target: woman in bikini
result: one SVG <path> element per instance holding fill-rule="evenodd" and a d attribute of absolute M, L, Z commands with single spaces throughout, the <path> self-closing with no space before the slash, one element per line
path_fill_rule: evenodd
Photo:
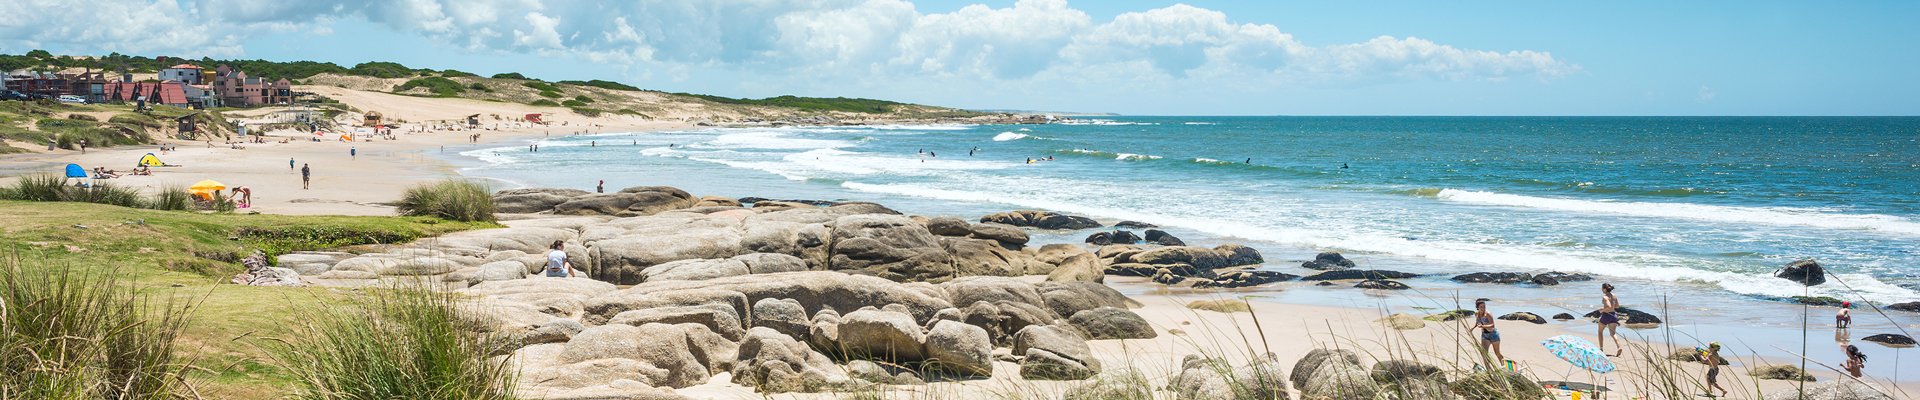
<path fill-rule="evenodd" d="M 1492 369 L 1499 369 L 1499 366 L 1506 364 L 1506 359 L 1500 349 L 1501 338 L 1494 323 L 1495 319 L 1486 308 L 1487 299 L 1476 299 L 1475 304 L 1477 311 L 1475 315 L 1476 329 L 1482 330 L 1481 341 L 1484 349 L 1490 348 L 1499 361 Z"/>
<path fill-rule="evenodd" d="M 1624 352 L 1624 347 L 1620 345 L 1617 330 L 1620 321 L 1618 317 L 1619 299 L 1613 294 L 1614 286 L 1609 283 L 1604 283 L 1601 287 L 1603 292 L 1602 305 L 1599 314 L 1597 340 L 1600 350 L 1605 353 L 1606 338 L 1613 338 L 1617 351 L 1609 356 L 1614 357 L 1620 356 Z"/>

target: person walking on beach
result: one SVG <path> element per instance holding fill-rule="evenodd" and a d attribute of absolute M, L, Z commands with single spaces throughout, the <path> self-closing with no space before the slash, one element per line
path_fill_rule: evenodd
<path fill-rule="evenodd" d="M 303 164 L 300 170 L 302 176 L 302 180 L 303 190 L 309 189 L 310 175 L 310 166 L 307 164 Z"/>
<path fill-rule="evenodd" d="M 289 167 L 290 171 L 295 169 L 295 159 L 290 157 L 289 162 Z"/>
<path fill-rule="evenodd" d="M 1501 338 L 1494 323 L 1495 318 L 1486 308 L 1487 299 L 1482 298 L 1475 301 L 1476 312 L 1474 328 L 1481 330 L 1481 342 L 1483 350 L 1490 349 L 1497 358 L 1498 362 L 1492 369 L 1496 370 L 1507 363 L 1507 360 L 1501 352 L 1500 346 Z"/>
<path fill-rule="evenodd" d="M 1605 354 L 1606 338 L 1612 337 L 1617 351 L 1608 355 L 1612 357 L 1620 356 L 1625 349 L 1620 344 L 1617 331 L 1620 321 L 1618 316 L 1619 300 L 1613 293 L 1614 286 L 1609 283 L 1603 283 L 1601 287 L 1603 293 L 1601 309 L 1599 311 L 1597 341 L 1601 352 Z"/>
<path fill-rule="evenodd" d="M 574 270 L 567 259 L 567 255 L 564 251 L 564 242 L 556 240 L 552 245 L 551 250 L 547 255 L 547 277 L 575 277 Z"/>
<path fill-rule="evenodd" d="M 1711 342 L 1708 347 L 1704 355 L 1699 359 L 1709 367 L 1705 375 L 1706 383 L 1710 388 L 1719 390 L 1721 398 L 1727 396 L 1728 391 L 1717 383 L 1717 377 L 1720 371 L 1721 357 L 1719 353 L 1722 345 L 1717 342 Z M 1706 397 L 1713 397 L 1710 393 Z"/>
<path fill-rule="evenodd" d="M 357 148 L 351 147 L 350 148 L 350 157 L 357 160 Z"/>
<path fill-rule="evenodd" d="M 1867 358 L 1856 345 L 1849 344 L 1844 347 L 1848 360 L 1841 365 L 1853 378 L 1859 378 L 1863 376 L 1864 363 Z"/>

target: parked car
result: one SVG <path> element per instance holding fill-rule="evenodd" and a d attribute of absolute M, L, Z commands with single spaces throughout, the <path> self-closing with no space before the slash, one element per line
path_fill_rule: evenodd
<path fill-rule="evenodd" d="M 60 95 L 57 100 L 63 103 L 77 103 L 84 104 L 91 102 L 83 97 L 75 95 Z"/>
<path fill-rule="evenodd" d="M 21 92 L 10 90 L 3 91 L 0 91 L 0 101 L 21 101 L 30 100 L 29 96 Z"/>

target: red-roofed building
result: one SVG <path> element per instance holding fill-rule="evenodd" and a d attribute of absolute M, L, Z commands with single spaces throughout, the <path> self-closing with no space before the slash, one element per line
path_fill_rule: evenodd
<path fill-rule="evenodd" d="M 119 101 L 132 103 L 144 100 L 151 104 L 157 104 L 180 107 L 190 107 L 193 103 L 188 97 L 185 90 L 185 85 L 177 81 L 168 81 L 164 82 L 116 82 L 108 83 L 103 86 L 103 94 L 107 101 Z"/>

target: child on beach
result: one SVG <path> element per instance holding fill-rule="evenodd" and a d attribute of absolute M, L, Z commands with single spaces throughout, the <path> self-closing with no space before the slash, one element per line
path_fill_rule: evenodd
<path fill-rule="evenodd" d="M 1849 327 L 1851 323 L 1851 318 L 1850 314 L 1851 302 L 1843 302 L 1841 308 L 1836 315 L 1836 326 L 1841 329 L 1844 329 Z"/>
<path fill-rule="evenodd" d="M 1864 363 L 1867 358 L 1860 350 L 1857 346 L 1848 344 L 1844 348 L 1848 360 L 1841 365 L 1852 377 L 1859 378 L 1863 376 Z"/>
<path fill-rule="evenodd" d="M 1487 299 L 1482 298 L 1475 301 L 1476 312 L 1474 328 L 1481 330 L 1481 342 L 1484 350 L 1491 349 L 1499 362 L 1492 369 L 1498 370 L 1500 365 L 1505 365 L 1507 360 L 1501 352 L 1500 346 L 1501 338 L 1495 326 L 1495 318 L 1486 308 Z"/>
<path fill-rule="evenodd" d="M 1603 283 L 1601 287 L 1603 293 L 1601 309 L 1599 314 L 1597 340 L 1600 350 L 1604 354 L 1606 339 L 1610 337 L 1614 339 L 1616 350 L 1610 357 L 1619 357 L 1625 348 L 1620 345 L 1617 330 L 1619 323 L 1618 313 L 1619 303 L 1617 297 L 1613 294 L 1614 286 L 1609 283 Z"/>
<path fill-rule="evenodd" d="M 1728 391 L 1717 384 L 1717 376 L 1720 371 L 1721 356 L 1718 354 L 1722 346 L 1717 342 L 1711 342 L 1708 347 L 1706 353 L 1699 359 L 1708 366 L 1708 370 L 1705 375 L 1706 381 L 1710 388 L 1719 390 L 1721 398 L 1727 396 Z M 1707 397 L 1713 397 L 1710 393 Z"/>

